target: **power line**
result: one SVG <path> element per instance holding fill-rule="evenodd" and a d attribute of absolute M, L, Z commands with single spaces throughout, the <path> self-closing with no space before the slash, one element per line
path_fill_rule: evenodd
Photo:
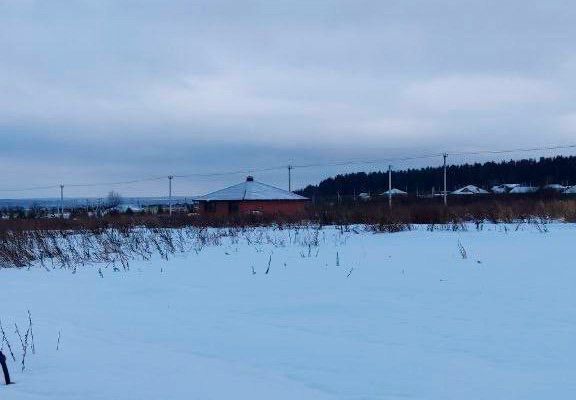
<path fill-rule="evenodd" d="M 258 172 L 264 172 L 276 170 L 286 169 L 286 164 L 281 166 L 277 166 L 265 168 L 259 168 L 240 170 L 220 172 L 208 173 L 193 173 L 181 175 L 172 175 L 176 178 L 203 177 L 210 177 L 225 176 L 243 174 L 248 174 Z"/>
<path fill-rule="evenodd" d="M 297 164 L 291 166 L 294 168 L 326 167 L 329 166 L 346 166 L 359 165 L 376 164 L 392 162 L 420 160 L 443 157 L 444 154 L 455 156 L 468 155 L 478 155 L 501 154 L 520 152 L 541 151 L 551 150 L 570 149 L 576 148 L 576 144 L 574 145 L 561 145 L 544 147 L 524 148 L 507 149 L 497 150 L 484 150 L 468 151 L 464 152 L 460 151 L 451 151 L 443 153 L 432 153 L 415 156 L 377 159 L 369 160 L 348 160 L 319 163 L 297 165 Z"/>
<path fill-rule="evenodd" d="M 520 152 L 544 151 L 555 150 L 568 149 L 572 149 L 576 148 L 576 145 L 559 145 L 555 146 L 542 147 L 526 148 L 521 148 L 501 150 L 485 150 L 462 152 L 449 152 L 448 155 L 458 155 L 456 156 L 465 155 L 474 155 L 497 154 L 502 154 Z"/>
<path fill-rule="evenodd" d="M 125 185 L 138 183 L 154 181 L 161 180 L 166 178 L 166 176 L 158 176 L 160 177 L 155 177 L 123 181 L 103 182 L 97 183 L 75 184 L 67 184 L 66 187 L 87 187 L 108 186 Z"/>
<path fill-rule="evenodd" d="M 31 191 L 44 190 L 58 188 L 61 186 L 59 185 L 51 185 L 49 186 L 36 186 L 32 187 L 16 188 L 4 189 L 0 189 L 0 191 L 5 192 L 10 192 Z"/>
<path fill-rule="evenodd" d="M 444 157 L 444 154 L 452 156 L 477 155 L 490 155 L 525 152 L 576 149 L 576 144 L 569 144 L 565 145 L 560 145 L 526 148 L 491 150 L 461 151 L 457 151 L 438 153 L 432 153 L 406 157 L 397 157 L 367 160 L 344 160 L 318 163 L 300 164 L 292 164 L 289 166 L 290 170 L 297 169 L 345 166 L 379 164 L 420 160 Z M 229 171 L 201 173 L 193 173 L 177 175 L 168 175 L 129 180 L 93 183 L 71 184 L 65 184 L 66 187 L 81 188 L 104 186 L 110 186 L 127 185 L 139 183 L 163 180 L 170 176 L 177 178 L 209 177 L 228 176 L 243 174 L 249 174 L 279 170 L 285 170 L 288 166 L 282 165 L 262 168 L 257 168 Z M 45 190 L 58 188 L 62 185 L 48 185 L 46 186 L 37 186 L 18 188 L 0 189 L 0 192 L 16 192 Z"/>
<path fill-rule="evenodd" d="M 443 156 L 441 152 L 437 154 L 430 154 L 418 156 L 406 157 L 391 158 L 368 160 L 357 160 L 339 161 L 333 162 L 323 163 L 292 165 L 293 168 L 309 168 L 318 167 L 341 166 L 363 165 L 372 164 L 376 164 L 392 162 L 405 161 L 417 160 L 434 158 Z"/>

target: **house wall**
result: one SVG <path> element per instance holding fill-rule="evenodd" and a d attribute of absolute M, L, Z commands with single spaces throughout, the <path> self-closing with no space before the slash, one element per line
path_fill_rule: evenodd
<path fill-rule="evenodd" d="M 228 215 L 228 202 L 214 201 L 216 202 L 200 202 L 200 214 L 206 216 L 222 217 Z"/>
<path fill-rule="evenodd" d="M 266 215 L 281 215 L 292 216 L 304 213 L 307 201 L 249 201 L 249 202 L 240 202 L 240 213 L 247 214 L 254 211 L 259 211 Z"/>
<path fill-rule="evenodd" d="M 231 215 L 245 215 L 254 212 L 260 212 L 265 215 L 273 215 L 296 216 L 304 213 L 307 205 L 308 201 L 247 201 L 231 202 L 238 204 L 238 213 L 229 213 L 229 201 L 219 201 L 209 202 L 214 205 L 208 206 L 208 202 L 201 202 L 200 207 L 200 214 L 206 216 L 223 217 Z M 210 211 L 209 207 L 214 207 Z"/>

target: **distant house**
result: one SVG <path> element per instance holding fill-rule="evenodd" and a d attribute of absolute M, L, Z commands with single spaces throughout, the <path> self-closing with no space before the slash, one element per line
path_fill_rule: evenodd
<path fill-rule="evenodd" d="M 177 204 L 172 206 L 172 211 L 173 213 L 177 213 L 184 214 L 189 212 L 189 209 L 187 205 L 181 204 Z"/>
<path fill-rule="evenodd" d="M 388 195 L 395 196 L 403 196 L 408 194 L 408 193 L 399 189 L 393 188 L 390 190 L 388 190 L 380 194 L 380 196 L 390 196 Z"/>
<path fill-rule="evenodd" d="M 535 193 L 539 191 L 539 187 L 525 186 L 518 186 L 514 188 L 508 193 L 513 194 L 526 194 Z"/>
<path fill-rule="evenodd" d="M 489 192 L 483 189 L 473 185 L 468 185 L 455 191 L 451 192 L 452 195 L 476 195 L 489 194 Z"/>
<path fill-rule="evenodd" d="M 519 184 L 501 184 L 499 185 L 493 186 L 491 189 L 492 192 L 496 194 L 505 194 L 510 193 L 510 191 L 517 187 L 522 186 Z"/>
<path fill-rule="evenodd" d="M 566 186 L 558 184 L 549 184 L 547 185 L 546 185 L 542 188 L 544 191 L 561 193 L 565 192 L 567 188 Z"/>
<path fill-rule="evenodd" d="M 144 211 L 145 210 L 141 207 L 137 205 L 133 204 L 121 204 L 109 210 L 112 212 L 125 213 L 131 213 L 131 212 L 135 213 L 139 213 Z"/>
<path fill-rule="evenodd" d="M 198 197 L 195 200 L 199 202 L 199 211 L 202 216 L 215 216 L 219 217 L 239 215 L 274 215 L 295 216 L 303 214 L 310 199 L 279 188 L 255 181 L 252 176 L 248 176 L 244 182 Z"/>
<path fill-rule="evenodd" d="M 358 194 L 358 198 L 363 201 L 367 201 L 371 199 L 371 195 L 368 193 L 363 193 L 365 192 Z"/>

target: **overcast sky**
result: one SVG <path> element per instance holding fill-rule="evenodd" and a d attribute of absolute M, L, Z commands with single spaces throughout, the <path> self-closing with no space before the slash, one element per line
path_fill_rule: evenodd
<path fill-rule="evenodd" d="M 576 142 L 576 5 L 573 0 L 417 0 L 331 1 L 309 0 L 274 1 L 82 0 L 0 0 L 0 189 L 63 183 L 102 182 L 171 174 L 187 174 L 350 159 L 381 158 L 454 150 L 511 148 Z M 175 186 L 177 194 L 197 194 L 240 179 L 235 177 L 181 179 Z M 166 182 L 153 182 L 118 189 L 129 194 L 160 194 Z M 295 171 L 298 187 L 339 169 Z M 260 180 L 284 186 L 285 171 L 261 173 Z M 50 192 L 0 193 L 0 197 L 54 195 Z M 110 188 L 75 189 L 74 195 L 96 195 Z"/>

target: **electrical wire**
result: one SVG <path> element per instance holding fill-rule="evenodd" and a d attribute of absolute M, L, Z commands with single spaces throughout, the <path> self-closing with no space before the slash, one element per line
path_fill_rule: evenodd
<path fill-rule="evenodd" d="M 509 154 L 513 153 L 543 151 L 576 149 L 576 144 L 568 144 L 566 145 L 558 145 L 538 147 L 492 150 L 460 151 L 454 151 L 443 153 L 433 153 L 407 157 L 397 157 L 367 160 L 345 160 L 319 163 L 299 164 L 286 165 L 230 171 L 199 173 L 193 173 L 177 175 L 170 175 L 175 178 L 212 177 L 237 175 L 242 174 L 253 174 L 259 172 L 265 172 L 279 170 L 283 170 L 287 168 L 294 169 L 300 169 L 344 166 L 365 165 L 390 163 L 429 159 L 441 157 L 445 154 L 449 156 L 485 155 Z M 111 186 L 126 185 L 163 180 L 170 176 L 166 175 L 131 180 L 91 183 L 51 185 L 16 188 L 0 189 L 0 192 L 13 192 L 36 191 L 59 188 L 63 186 L 67 188 L 82 188 L 104 186 Z"/>
<path fill-rule="evenodd" d="M 123 181 L 105 182 L 96 183 L 76 184 L 68 184 L 63 186 L 68 187 L 77 187 L 75 188 L 81 187 L 81 188 L 85 187 L 108 186 L 126 185 L 145 182 L 155 181 L 162 180 L 168 178 L 165 176 L 160 176 L 156 177 L 139 179 Z"/>

